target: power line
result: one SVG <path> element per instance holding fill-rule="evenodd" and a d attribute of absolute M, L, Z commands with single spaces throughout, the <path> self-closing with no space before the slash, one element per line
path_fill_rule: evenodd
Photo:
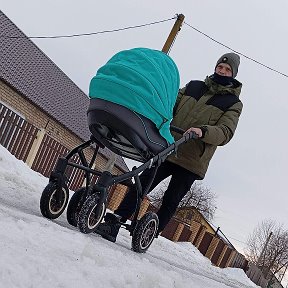
<path fill-rule="evenodd" d="M 0 37 L 13 38 L 20 38 L 39 39 L 50 39 L 65 38 L 69 38 L 78 37 L 95 35 L 100 34 L 116 32 L 122 31 L 130 29 L 140 28 L 143 27 L 157 24 L 169 21 L 174 19 L 177 17 L 173 17 L 171 18 L 152 22 L 144 24 L 137 25 L 120 28 L 111 30 L 97 31 L 99 32 L 84 33 L 67 35 L 49 36 L 32 36 L 28 37 L 16 36 L 10 36 L 0 35 Z"/>
<path fill-rule="evenodd" d="M 237 239 L 230 236 L 228 237 L 234 240 L 243 244 L 247 245 L 247 242 L 242 241 Z"/>
<path fill-rule="evenodd" d="M 87 36 L 116 32 L 132 29 L 158 24 L 165 22 L 170 21 L 177 18 L 177 15 L 173 17 L 166 19 L 138 25 L 130 26 L 125 27 L 116 29 L 99 31 L 95 32 L 87 33 L 83 33 L 66 35 L 46 36 L 14 36 L 0 35 L 0 37 L 14 39 L 24 38 L 35 39 L 50 39 L 69 38 Z M 288 75 L 282 72 L 260 62 L 228 46 L 217 40 L 205 33 L 194 27 L 185 21 L 184 24 L 185 24 L 197 32 L 203 35 L 211 40 L 216 43 L 244 57 L 249 60 L 270 70 L 283 76 L 288 78 Z"/>
<path fill-rule="evenodd" d="M 205 33 L 194 27 L 186 22 L 183 23 L 185 24 L 194 30 L 208 38 L 218 44 L 240 55 L 262 66 L 270 70 L 288 78 L 288 75 L 279 71 L 264 64 L 242 53 L 237 51 L 215 39 Z"/>
<path fill-rule="evenodd" d="M 247 245 L 247 242 L 245 242 L 230 236 L 226 236 L 230 239 L 232 239 L 243 244 Z M 207 220 L 208 223 L 216 229 L 221 228 L 217 226 L 211 222 L 210 224 Z M 222 231 L 223 230 L 219 229 L 221 233 L 222 234 L 226 237 Z"/>

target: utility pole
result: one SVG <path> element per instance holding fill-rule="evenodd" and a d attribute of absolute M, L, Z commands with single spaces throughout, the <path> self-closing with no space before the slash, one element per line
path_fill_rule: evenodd
<path fill-rule="evenodd" d="M 172 46 L 179 31 L 181 30 L 182 24 L 184 20 L 185 16 L 182 14 L 178 14 L 175 22 L 167 39 L 162 49 L 162 52 L 169 54 L 169 52 Z"/>
<path fill-rule="evenodd" d="M 168 54 L 173 44 L 178 33 L 181 29 L 181 27 L 185 17 L 183 14 L 178 14 L 175 22 L 165 43 L 161 51 L 167 54 Z M 113 168 L 116 161 L 116 155 L 114 152 L 106 164 L 104 170 L 107 171 L 111 172 Z"/>
<path fill-rule="evenodd" d="M 257 266 L 259 267 L 262 259 L 265 254 L 268 244 L 273 233 L 271 232 L 270 232 L 267 238 L 263 248 L 261 252 L 257 262 Z M 262 269 L 261 270 L 262 272 Z"/>

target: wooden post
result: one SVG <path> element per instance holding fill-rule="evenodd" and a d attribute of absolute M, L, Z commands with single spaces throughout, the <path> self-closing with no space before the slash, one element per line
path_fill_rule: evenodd
<path fill-rule="evenodd" d="M 170 49 L 173 44 L 178 33 L 181 29 L 181 27 L 185 17 L 183 14 L 179 14 L 177 17 L 177 19 L 174 24 L 168 37 L 162 49 L 162 52 L 169 54 Z"/>
<path fill-rule="evenodd" d="M 31 148 L 26 160 L 26 164 L 31 168 L 32 166 L 38 151 L 42 141 L 44 137 L 46 132 L 45 129 L 41 128 L 38 132 L 34 141 Z"/>

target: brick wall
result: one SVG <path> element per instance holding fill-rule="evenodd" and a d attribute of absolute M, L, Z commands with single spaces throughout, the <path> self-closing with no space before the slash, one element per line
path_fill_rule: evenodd
<path fill-rule="evenodd" d="M 195 221 L 191 221 L 191 231 L 192 231 L 191 235 L 189 239 L 189 240 L 192 244 L 196 239 L 196 235 L 197 236 L 200 229 L 201 229 L 201 225 L 200 223 Z"/>
<path fill-rule="evenodd" d="M 209 246 L 205 255 L 205 256 L 211 260 L 213 255 L 214 255 L 214 253 L 220 240 L 219 238 L 213 237 L 213 238 Z"/>
<path fill-rule="evenodd" d="M 206 232 L 206 227 L 204 226 L 202 226 L 200 232 L 198 232 L 198 235 L 193 244 L 194 244 L 198 249 Z"/>
<path fill-rule="evenodd" d="M 114 193 L 108 198 L 110 199 L 108 203 L 108 208 L 112 211 L 116 210 L 123 199 L 128 189 L 126 186 L 119 184 L 118 184 L 115 189 L 112 193 Z"/>

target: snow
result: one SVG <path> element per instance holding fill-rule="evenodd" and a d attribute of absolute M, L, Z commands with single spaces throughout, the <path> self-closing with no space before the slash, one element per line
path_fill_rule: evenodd
<path fill-rule="evenodd" d="M 174 243 L 162 237 L 155 239 L 148 251 L 142 255 L 131 251 L 131 238 L 125 229 L 121 229 L 116 243 L 112 243 L 95 234 L 83 234 L 67 223 L 65 212 L 57 219 L 52 221 L 45 218 L 40 214 L 39 202 L 42 191 L 48 183 L 48 179 L 32 170 L 24 163 L 18 160 L 0 145 L 0 249 L 1 253 L 0 262 L 0 287 L 10 288 L 19 287 L 50 287 L 65 287 L 69 288 L 80 287 L 134 288 L 141 287 L 182 287 L 216 287 L 257 287 L 247 277 L 241 269 L 230 268 L 222 269 L 214 266 L 190 243 Z"/>

